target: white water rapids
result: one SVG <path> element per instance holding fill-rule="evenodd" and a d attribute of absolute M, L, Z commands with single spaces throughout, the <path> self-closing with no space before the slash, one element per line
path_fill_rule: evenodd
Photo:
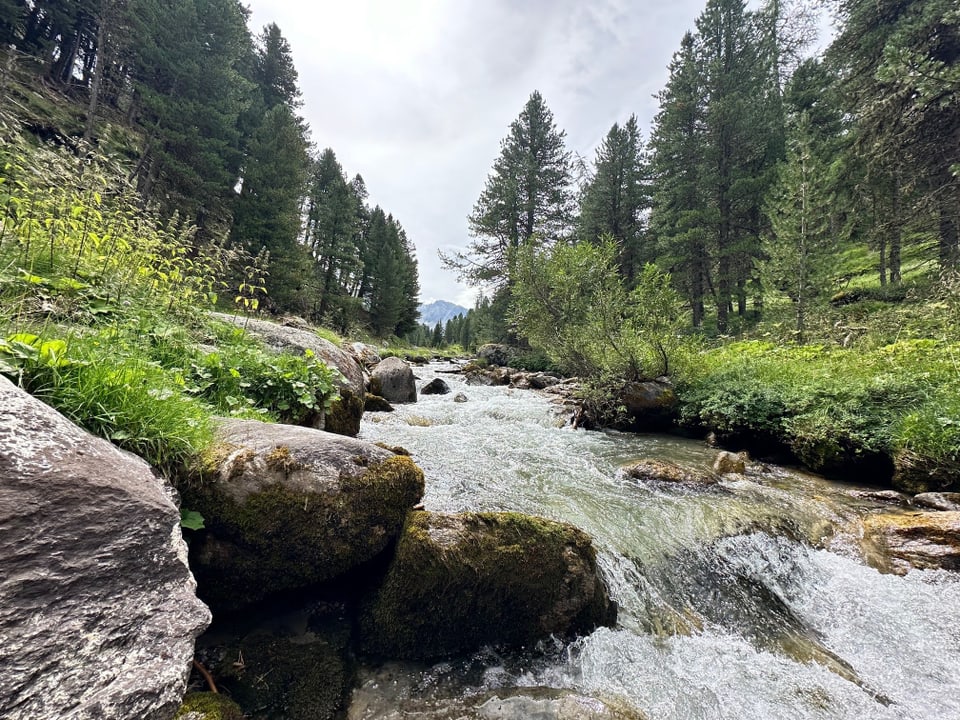
<path fill-rule="evenodd" d="M 495 387 L 467 387 L 460 375 L 442 374 L 454 393 L 424 397 L 391 413 L 366 414 L 360 438 L 406 447 L 426 474 L 425 508 L 443 512 L 515 510 L 569 522 L 592 534 L 605 580 L 620 609 L 618 624 L 568 644 L 556 643 L 519 655 L 483 651 L 474 657 L 429 667 L 400 666 L 402 694 L 437 697 L 514 687 L 552 687 L 621 702 L 655 720 L 846 719 L 960 720 L 960 575 L 943 571 L 912 571 L 903 577 L 882 574 L 864 564 L 857 549 L 858 518 L 881 506 L 850 495 L 850 488 L 779 468 L 753 470 L 715 491 L 701 492 L 643 485 L 617 473 L 619 466 L 648 456 L 707 467 L 717 452 L 702 443 L 657 435 L 633 435 L 580 431 L 563 427 L 554 407 L 542 393 Z M 437 366 L 415 370 L 424 383 L 436 376 Z M 455 392 L 465 392 L 469 402 L 454 403 Z"/>

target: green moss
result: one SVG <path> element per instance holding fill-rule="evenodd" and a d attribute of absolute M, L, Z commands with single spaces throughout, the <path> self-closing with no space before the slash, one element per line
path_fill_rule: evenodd
<path fill-rule="evenodd" d="M 366 393 L 365 400 L 365 411 L 370 412 L 393 412 L 394 410 L 393 406 L 384 397 L 370 393 Z"/>
<path fill-rule="evenodd" d="M 333 401 L 325 416 L 324 429 L 329 432 L 354 437 L 359 433 L 361 419 L 364 411 L 364 398 L 356 396 L 353 392 L 346 388 L 341 388 L 339 397 Z"/>
<path fill-rule="evenodd" d="M 291 720 L 329 720 L 335 717 L 345 701 L 353 671 L 339 652 L 325 641 L 282 638 L 266 633 L 256 633 L 244 639 L 236 650 L 227 654 L 230 658 L 243 657 L 242 664 L 232 662 L 221 668 L 224 688 L 229 690 L 243 708 L 256 712 L 258 717 L 282 717 Z"/>
<path fill-rule="evenodd" d="M 570 525 L 515 513 L 466 513 L 454 516 L 412 511 L 406 523 L 385 582 L 361 612 L 361 647 L 371 654 L 391 658 L 427 659 L 469 651 L 489 642 L 525 646 L 552 634 L 584 632 L 614 619 L 606 591 L 597 574 L 595 554 L 589 536 Z"/>
<path fill-rule="evenodd" d="M 186 695 L 180 708 L 173 720 L 244 720 L 244 715 L 240 707 L 229 698 L 224 695 L 210 692 L 197 692 Z"/>
<path fill-rule="evenodd" d="M 409 457 L 395 456 L 369 468 L 359 477 L 343 476 L 338 493 L 295 491 L 278 482 L 238 503 L 223 492 L 221 483 L 198 483 L 182 489 L 185 505 L 203 514 L 208 532 L 192 544 L 193 566 L 199 585 L 199 594 L 215 609 L 235 609 L 259 600 L 271 592 L 303 587 L 336 577 L 382 552 L 400 531 L 407 511 L 419 501 L 424 491 L 423 473 Z"/>

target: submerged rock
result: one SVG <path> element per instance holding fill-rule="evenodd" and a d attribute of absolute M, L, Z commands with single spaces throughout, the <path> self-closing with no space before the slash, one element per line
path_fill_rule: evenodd
<path fill-rule="evenodd" d="M 720 451 L 713 463 L 713 471 L 719 475 L 728 474 L 744 474 L 746 471 L 746 465 L 749 460 L 749 456 L 747 452 L 734 453 L 727 451 Z"/>
<path fill-rule="evenodd" d="M 422 387 L 421 392 L 422 395 L 438 394 L 442 395 L 450 393 L 451 390 L 448 384 L 440 378 L 436 378 Z"/>
<path fill-rule="evenodd" d="M 312 426 L 333 433 L 351 436 L 358 434 L 364 407 L 365 384 L 362 367 L 355 357 L 308 329 L 286 326 L 272 322 L 221 313 L 211 313 L 216 319 L 238 325 L 259 338 L 267 345 L 277 351 L 284 351 L 301 354 L 308 349 L 318 358 L 341 374 L 342 378 L 337 385 L 340 395 L 322 417 L 318 417 Z"/>
<path fill-rule="evenodd" d="M 487 643 L 531 644 L 552 634 L 563 635 L 588 632 L 600 625 L 614 623 L 616 612 L 597 570 L 595 553 L 589 536 L 571 525 L 514 513 L 465 513 L 457 515 L 415 512 L 409 514 L 384 583 L 366 603 L 361 613 L 361 648 L 368 653 L 383 657 L 410 659 L 434 658 L 471 650 Z"/>
<path fill-rule="evenodd" d="M 623 471 L 627 477 L 646 482 L 668 483 L 692 487 L 706 487 L 714 485 L 719 482 L 719 476 L 707 470 L 695 469 L 669 461 L 653 459 L 645 459 L 631 465 L 624 467 Z"/>
<path fill-rule="evenodd" d="M 453 398 L 454 402 L 459 403 L 464 403 L 468 402 L 468 398 L 466 394 L 462 392 L 458 392 Z"/>
<path fill-rule="evenodd" d="M 183 488 L 184 504 L 204 514 L 207 530 L 200 532 L 191 546 L 191 558 L 200 586 L 200 595 L 218 608 L 232 609 L 261 600 L 271 593 L 305 587 L 337 576 L 378 555 L 397 537 L 408 509 L 418 503 L 423 493 L 423 474 L 411 460 L 365 442 L 312 429 L 239 420 L 225 420 L 218 432 L 220 443 L 206 460 L 207 476 Z"/>
<path fill-rule="evenodd" d="M 417 398 L 415 379 L 411 367 L 403 360 L 397 357 L 390 357 L 385 359 L 375 367 L 371 374 L 371 392 L 380 395 L 392 403 L 411 403 L 416 402 Z"/>
<path fill-rule="evenodd" d="M 906 513 L 883 513 L 869 516 L 863 520 L 866 561 L 883 572 L 904 574 L 912 568 L 923 569 L 939 568 L 956 571 L 960 570 L 960 511 L 933 511 Z"/>
<path fill-rule="evenodd" d="M 479 693 L 458 693 L 457 697 L 418 696 L 416 691 L 386 667 L 375 674 L 369 674 L 353 692 L 346 720 L 644 720 L 644 715 L 615 701 L 607 701 L 566 690 L 538 687 L 507 688 Z"/>
<path fill-rule="evenodd" d="M 174 716 L 185 690 L 195 639 L 209 623 L 210 613 L 196 597 L 179 525 L 180 515 L 169 493 L 144 461 L 92 436 L 0 377 L 0 557 L 3 567 L 0 582 L 0 716 L 8 720 L 125 720 L 129 719 L 166 720 Z"/>
<path fill-rule="evenodd" d="M 951 511 L 960 511 L 960 493 L 936 493 L 932 492 L 918 494 L 913 497 L 912 501 L 915 506 L 934 510 Z"/>

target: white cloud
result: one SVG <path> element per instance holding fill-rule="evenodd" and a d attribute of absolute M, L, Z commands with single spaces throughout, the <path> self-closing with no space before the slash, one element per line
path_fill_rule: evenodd
<path fill-rule="evenodd" d="M 568 148 L 592 160 L 595 148 L 610 126 L 636 112 L 645 136 L 656 110 L 654 95 L 666 83 L 669 59 L 703 7 L 705 0 L 591 0 L 324 0 L 320 2 L 281 0 L 251 0 L 253 29 L 275 21 L 292 46 L 305 102 L 303 110 L 317 146 L 333 148 L 348 175 L 363 174 L 373 203 L 379 203 L 402 223 L 417 248 L 423 298 L 471 303 L 474 295 L 439 265 L 437 248 L 461 247 L 468 241 L 466 220 L 499 151 L 499 144 L 534 88 L 540 90 L 567 137 Z"/>

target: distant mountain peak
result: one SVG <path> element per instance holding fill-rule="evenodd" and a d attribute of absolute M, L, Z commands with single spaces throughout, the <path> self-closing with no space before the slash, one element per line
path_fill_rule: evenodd
<path fill-rule="evenodd" d="M 469 310 L 457 304 L 442 300 L 437 300 L 427 304 L 422 304 L 419 306 L 420 322 L 432 326 L 438 322 L 445 323 L 450 320 L 459 315 L 466 315 Z"/>

